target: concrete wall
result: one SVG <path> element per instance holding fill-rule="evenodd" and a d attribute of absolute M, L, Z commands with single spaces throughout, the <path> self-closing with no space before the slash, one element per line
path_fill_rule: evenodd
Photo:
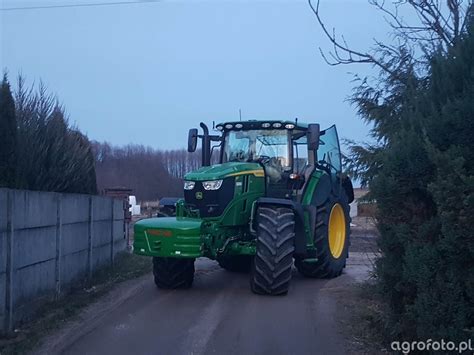
<path fill-rule="evenodd" d="M 93 276 L 93 271 L 99 267 L 113 264 L 115 253 L 125 250 L 126 244 L 124 237 L 124 213 L 122 200 L 108 197 L 4 189 L 0 189 L 0 332 L 10 332 L 16 324 L 28 318 L 42 301 L 58 298 L 76 281 L 88 279 Z"/>

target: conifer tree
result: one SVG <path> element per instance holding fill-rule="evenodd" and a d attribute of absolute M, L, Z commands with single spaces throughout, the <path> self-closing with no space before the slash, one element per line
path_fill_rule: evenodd
<path fill-rule="evenodd" d="M 0 86 L 0 187 L 14 187 L 16 182 L 16 157 L 17 135 L 17 126 L 15 114 L 15 105 L 6 73 L 4 74 L 2 82 Z"/>

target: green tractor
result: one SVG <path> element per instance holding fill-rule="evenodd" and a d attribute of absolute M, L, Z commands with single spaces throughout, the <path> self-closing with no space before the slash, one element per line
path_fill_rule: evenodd
<path fill-rule="evenodd" d="M 293 262 L 303 276 L 315 278 L 331 278 L 340 275 L 345 266 L 348 253 L 350 230 L 349 204 L 354 198 L 351 180 L 342 174 L 340 146 L 335 126 L 321 131 L 319 124 L 303 124 L 297 121 L 249 121 L 219 123 L 215 128 L 220 134 L 211 136 L 206 125 L 201 122 L 202 134 L 196 129 L 189 130 L 188 151 L 195 152 L 199 137 L 202 141 L 202 167 L 184 176 L 184 199 L 179 199 L 171 206 L 167 206 L 168 217 L 143 219 L 135 224 L 134 253 L 153 257 L 154 281 L 159 288 L 187 288 L 193 284 L 195 258 L 205 257 L 215 260 L 225 269 L 232 271 L 249 271 L 251 290 L 257 294 L 280 295 L 288 292 L 292 275 Z M 211 165 L 211 155 L 217 146 L 219 164 Z"/>

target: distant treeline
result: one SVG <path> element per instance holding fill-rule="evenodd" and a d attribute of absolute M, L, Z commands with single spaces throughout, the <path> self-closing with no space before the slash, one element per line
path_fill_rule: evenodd
<path fill-rule="evenodd" d="M 92 144 L 95 160 L 97 182 L 99 190 L 112 187 L 126 187 L 131 188 L 139 201 L 155 200 L 164 196 L 173 196 L 180 197 L 183 193 L 182 179 L 185 173 L 197 169 L 200 165 L 201 157 L 199 152 L 190 154 L 185 149 L 163 151 L 140 145 L 114 146 L 108 143 L 94 142 Z"/>

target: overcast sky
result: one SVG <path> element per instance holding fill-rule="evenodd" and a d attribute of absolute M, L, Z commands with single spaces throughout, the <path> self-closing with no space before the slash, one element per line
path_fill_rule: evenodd
<path fill-rule="evenodd" d="M 308 122 L 320 122 L 323 128 L 335 123 L 342 137 L 360 140 L 366 139 L 368 129 L 356 115 L 355 110 L 346 100 L 353 86 L 351 72 L 369 73 L 371 68 L 362 66 L 327 66 L 319 54 L 318 47 L 330 48 L 305 0 L 273 1 L 183 1 L 168 0 L 162 2 L 112 6 L 6 11 L 0 12 L 1 68 L 7 68 L 11 80 L 21 71 L 31 83 L 41 79 L 66 107 L 71 119 L 91 139 L 119 144 L 137 143 L 164 149 L 185 147 L 188 129 L 203 121 L 207 123 L 238 119 L 239 107 L 244 119 L 295 119 Z M 364 0 L 322 0 L 322 15 L 328 24 L 344 35 L 351 46 L 361 49 L 369 48 L 373 37 L 386 40 L 388 29 L 380 15 Z M 0 0 L 2 8 L 21 6 L 82 3 L 112 2 L 114 0 L 94 0 L 80 1 L 68 0 L 46 1 Z"/>

